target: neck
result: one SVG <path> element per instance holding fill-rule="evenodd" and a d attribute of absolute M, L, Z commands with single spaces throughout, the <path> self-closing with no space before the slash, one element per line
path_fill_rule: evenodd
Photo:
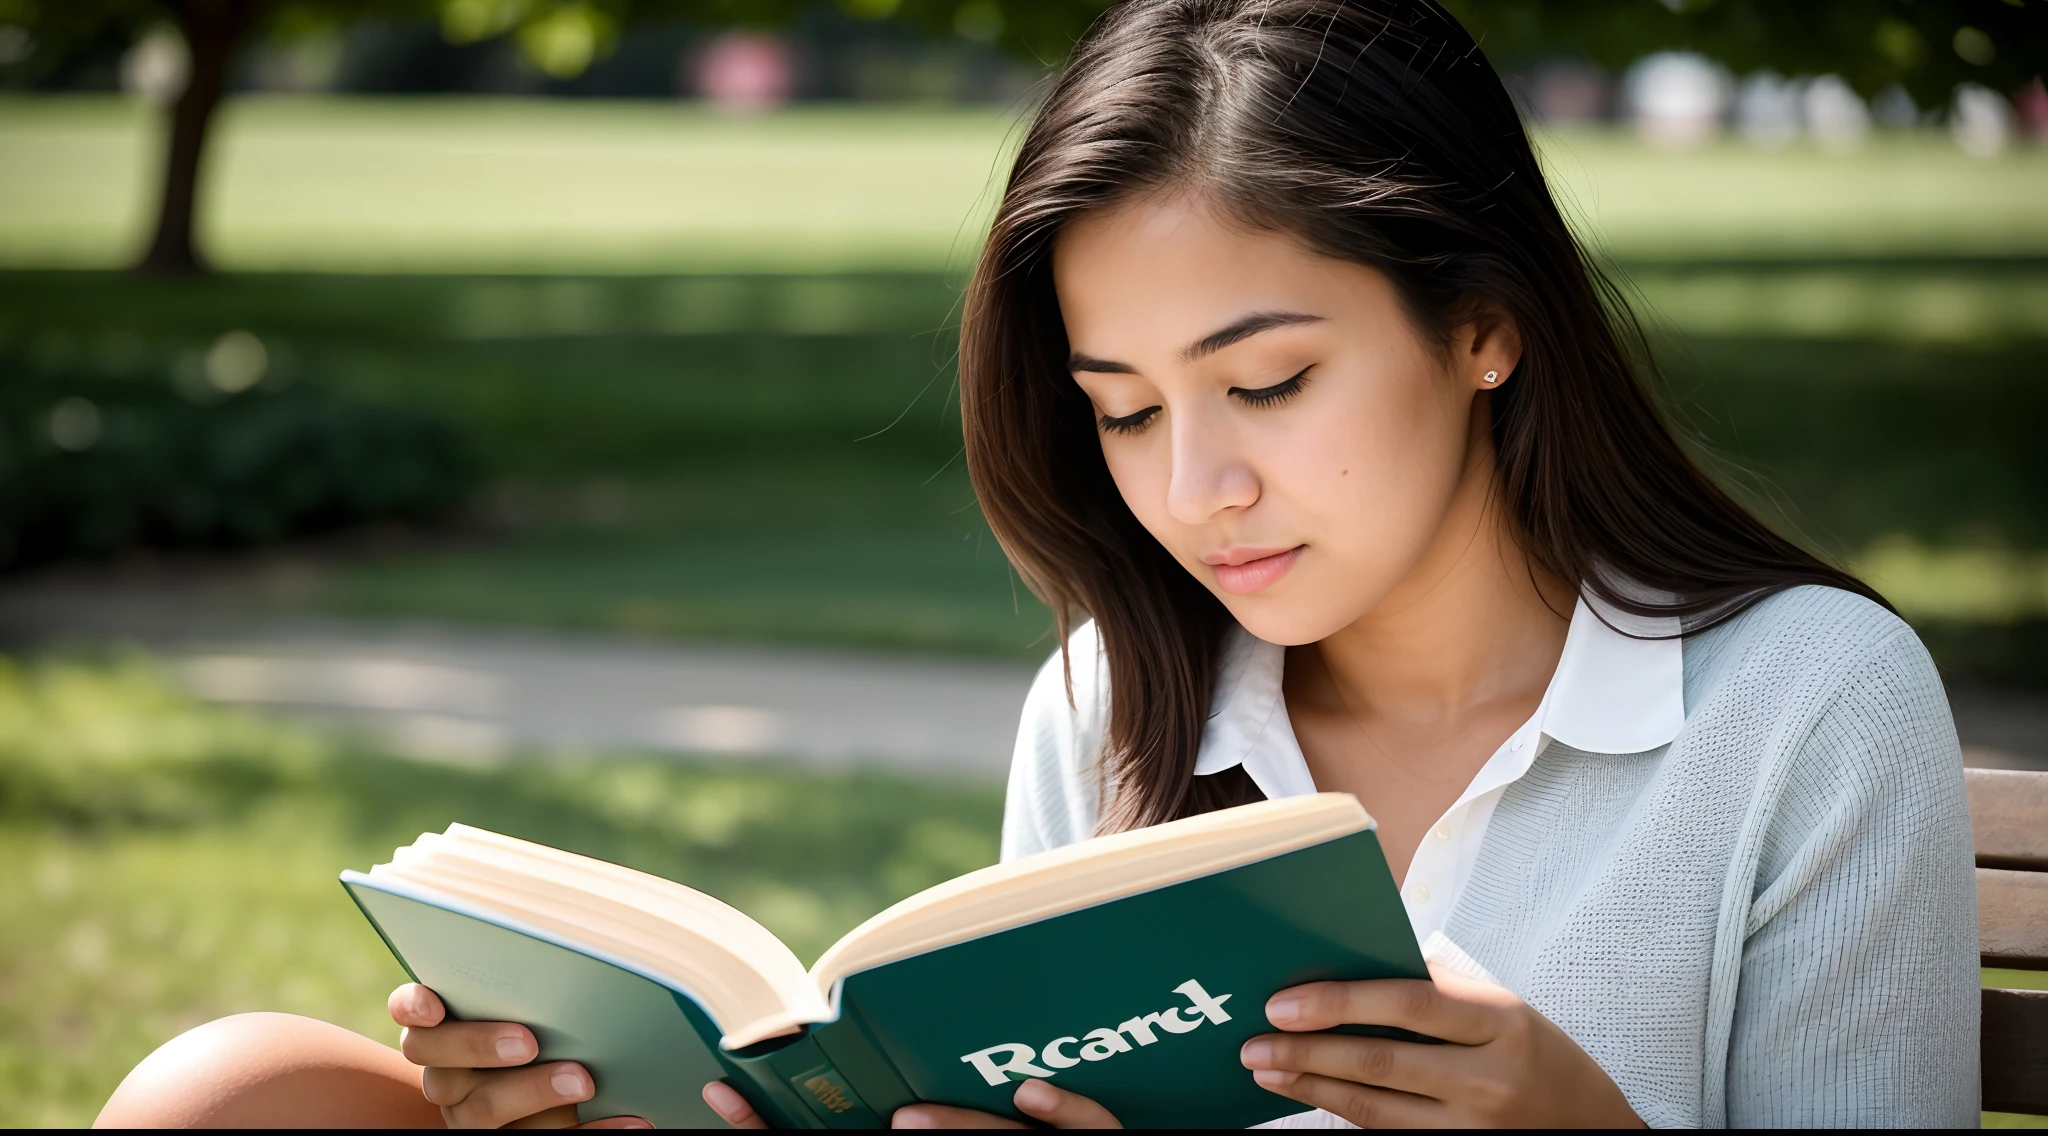
<path fill-rule="evenodd" d="M 1317 701 L 1374 719 L 1438 729 L 1505 702 L 1536 702 L 1547 687 L 1560 657 L 1576 593 L 1570 585 L 1534 568 L 1501 513 L 1490 432 L 1479 400 L 1463 475 L 1442 527 L 1414 568 L 1368 614 L 1319 642 L 1304 649 Z"/>

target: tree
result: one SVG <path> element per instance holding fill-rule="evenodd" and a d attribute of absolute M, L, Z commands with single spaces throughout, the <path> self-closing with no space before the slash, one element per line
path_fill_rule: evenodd
<path fill-rule="evenodd" d="M 1443 0 L 1497 61 L 1548 54 L 1580 55 L 1614 68 L 1661 47 L 1703 51 L 1742 71 L 1767 66 L 1788 74 L 1838 73 L 1867 95 L 1897 83 L 1924 104 L 1941 104 L 1962 81 L 2010 92 L 2048 71 L 2048 0 Z M 154 24 L 175 23 L 189 48 L 189 77 L 172 110 L 155 234 L 138 267 L 147 271 L 190 272 L 205 266 L 194 240 L 193 215 L 206 137 L 238 49 L 254 35 L 325 29 L 373 16 L 437 18 L 446 36 L 459 43 L 510 34 L 536 68 L 559 78 L 573 77 L 611 48 L 623 28 L 636 23 L 683 20 L 702 26 L 779 27 L 810 4 L 805 0 L 0 0 L 0 27 L 24 28 L 35 49 L 0 71 L 19 83 L 50 71 L 77 45 L 140 34 Z M 944 35 L 960 35 L 1056 66 L 1109 0 L 836 0 L 854 17 L 894 21 Z"/>

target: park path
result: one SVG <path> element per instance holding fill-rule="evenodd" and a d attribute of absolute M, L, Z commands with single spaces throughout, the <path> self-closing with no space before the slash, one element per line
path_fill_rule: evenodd
<path fill-rule="evenodd" d="M 486 762 L 520 751 L 660 752 L 794 760 L 817 766 L 869 765 L 994 777 L 1006 770 L 1018 717 L 1034 668 L 1021 662 L 793 647 L 670 643 L 621 637 L 441 623 L 335 620 L 222 602 L 214 591 L 152 581 L 140 585 L 94 577 L 53 577 L 0 588 L 0 647 L 24 648 L 64 643 L 133 643 L 159 657 L 182 687 L 203 700 L 268 710 L 364 730 L 403 753 L 437 760 Z"/>
<path fill-rule="evenodd" d="M 673 643 L 608 636 L 448 624 L 324 619 L 223 602 L 218 591 L 94 576 L 54 576 L 0 587 L 0 649 L 70 641 L 135 643 L 160 656 L 183 687 L 204 700 L 258 708 L 366 730 L 400 752 L 434 760 L 483 762 L 532 751 L 649 752 L 792 760 L 823 767 L 868 766 L 996 778 L 1007 767 L 1018 716 L 1034 668 L 1012 661 L 771 646 Z M 1968 765 L 2048 770 L 2048 696 L 1959 688 L 1950 693 Z"/>

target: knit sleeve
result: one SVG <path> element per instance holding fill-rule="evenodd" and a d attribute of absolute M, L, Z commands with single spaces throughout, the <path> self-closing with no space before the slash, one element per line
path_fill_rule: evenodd
<path fill-rule="evenodd" d="M 1010 769 L 1003 824 L 1001 855 L 1004 861 L 1078 841 L 1092 835 L 1099 809 L 1099 754 L 1105 729 L 1106 672 L 1093 622 L 1078 627 L 1069 638 L 1064 657 L 1056 651 L 1037 674 L 1024 705 Z"/>
<path fill-rule="evenodd" d="M 1762 803 L 1768 811 L 1751 898 L 1726 1070 L 1727 1120 L 1731 1126 L 1975 1126 L 1978 1118 L 1978 975 L 1973 854 L 1959 748 L 1944 692 L 1930 658 L 1909 630 L 1894 624 L 1890 633 L 1850 664 L 1835 695 L 1806 726 L 1808 733 Z"/>

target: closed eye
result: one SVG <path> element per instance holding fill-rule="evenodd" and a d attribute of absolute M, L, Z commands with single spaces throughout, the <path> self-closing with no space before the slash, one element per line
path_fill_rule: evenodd
<path fill-rule="evenodd" d="M 1233 387 L 1227 393 L 1253 406 L 1277 405 L 1299 394 L 1306 384 L 1309 367 L 1305 369 L 1283 382 L 1262 388 L 1252 389 Z"/>
<path fill-rule="evenodd" d="M 1102 416 L 1099 420 L 1099 425 L 1102 430 L 1109 433 L 1133 434 L 1142 430 L 1156 414 L 1160 408 L 1155 405 L 1122 417 Z"/>

